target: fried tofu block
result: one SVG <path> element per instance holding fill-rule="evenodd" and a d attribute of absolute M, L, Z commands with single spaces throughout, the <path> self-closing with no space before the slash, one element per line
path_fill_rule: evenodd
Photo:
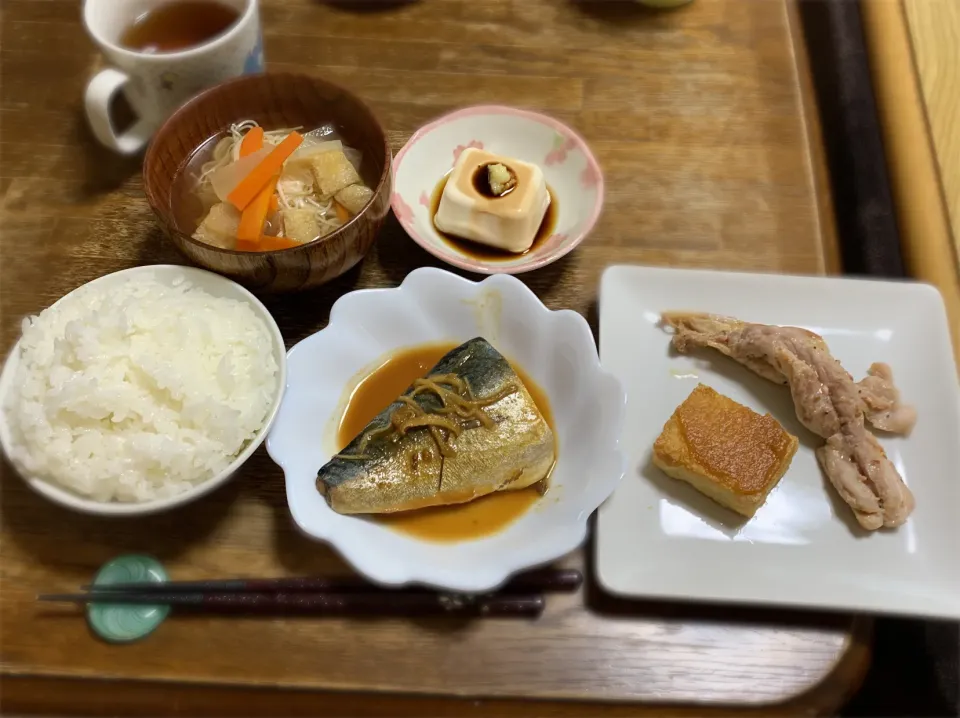
<path fill-rule="evenodd" d="M 367 187 L 361 184 L 353 184 L 338 191 L 335 196 L 336 201 L 339 203 L 354 215 L 358 214 L 365 205 L 373 196 L 373 191 Z"/>
<path fill-rule="evenodd" d="M 216 247 L 232 250 L 236 248 L 236 237 L 238 230 L 240 218 L 240 213 L 230 204 L 221 202 L 213 205 L 201 222 L 194 233 L 193 238 Z"/>
<path fill-rule="evenodd" d="M 672 415 L 654 445 L 653 462 L 670 477 L 686 482 L 718 503 L 746 517 L 752 517 L 787 470 L 798 447 L 798 438 L 788 433 L 771 415 L 761 415 L 704 385 L 700 384 Z"/>
<path fill-rule="evenodd" d="M 315 181 L 317 192 L 322 199 L 327 199 L 348 186 L 362 183 L 361 179 L 356 170 L 342 151 L 334 150 L 314 153 L 305 160 L 308 162 Z"/>
<path fill-rule="evenodd" d="M 301 243 L 313 241 L 320 235 L 320 226 L 314 209 L 288 209 L 284 208 L 281 212 L 283 218 L 284 236 Z"/>

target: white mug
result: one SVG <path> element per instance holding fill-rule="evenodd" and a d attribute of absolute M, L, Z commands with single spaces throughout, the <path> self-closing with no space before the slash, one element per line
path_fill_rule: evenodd
<path fill-rule="evenodd" d="M 93 133 L 104 146 L 121 153 L 132 154 L 141 150 L 166 118 L 199 91 L 233 77 L 263 71 L 262 37 L 256 0 L 216 0 L 238 10 L 240 17 L 227 31 L 199 45 L 178 51 L 154 54 L 127 49 L 120 44 L 123 33 L 144 13 L 171 0 L 85 0 L 83 15 L 86 29 L 113 67 L 102 70 L 90 80 L 85 92 L 85 109 Z M 110 117 L 111 102 L 117 92 L 122 92 L 137 117 L 133 125 L 122 133 L 117 132 Z"/>

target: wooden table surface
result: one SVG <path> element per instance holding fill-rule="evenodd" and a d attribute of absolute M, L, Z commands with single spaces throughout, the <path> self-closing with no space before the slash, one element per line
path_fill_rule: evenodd
<path fill-rule="evenodd" d="M 946 304 L 956 358 L 960 369 L 960 125 L 957 121 L 960 111 L 960 6 L 952 0 L 874 0 L 862 4 L 863 22 L 904 256 L 909 273 L 915 278 L 932 283 L 939 288 Z"/>
<path fill-rule="evenodd" d="M 111 557 L 130 550 L 157 554 L 175 578 L 303 574 L 346 570 L 333 553 L 296 533 L 287 514 L 280 472 L 261 451 L 227 487 L 175 513 L 131 521 L 108 521 L 70 514 L 31 494 L 5 465 L 0 490 L 0 656 L 3 712 L 163 714 L 490 714 L 616 715 L 718 712 L 813 713 L 832 711 L 856 688 L 869 659 L 869 621 L 851 617 L 617 601 L 588 590 L 574 596 L 553 598 L 538 622 L 483 621 L 465 625 L 442 621 L 170 620 L 145 642 L 118 649 L 92 639 L 81 618 L 42 615 L 33 601 L 36 592 L 74 589 Z M 611 262 L 725 268 L 811 274 L 837 272 L 838 260 L 818 128 L 793 1 L 698 0 L 677 12 L 650 12 L 631 2 L 421 0 L 377 5 L 375 9 L 311 0 L 263 0 L 262 11 L 269 68 L 318 73 L 347 85 L 367 99 L 385 124 L 395 151 L 422 123 L 456 106 L 495 101 L 538 109 L 569 123 L 586 136 L 606 173 L 606 209 L 593 235 L 572 256 L 523 278 L 549 306 L 575 308 L 596 327 L 596 291 L 601 270 Z M 97 276 L 137 264 L 182 261 L 161 236 L 142 194 L 138 160 L 116 159 L 94 145 L 79 111 L 82 86 L 100 60 L 80 27 L 77 0 L 5 0 L 0 41 L 0 297 L 3 352 L 16 340 L 20 319 Z M 413 268 L 437 263 L 408 239 L 392 218 L 363 265 L 320 291 L 268 300 L 290 346 L 323 326 L 332 301 L 353 287 L 394 286 Z M 565 562 L 585 568 L 585 553 L 577 552 Z"/>

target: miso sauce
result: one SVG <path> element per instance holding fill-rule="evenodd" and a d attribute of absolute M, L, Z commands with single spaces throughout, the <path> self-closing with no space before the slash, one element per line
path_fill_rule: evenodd
<path fill-rule="evenodd" d="M 388 514 L 377 515 L 372 518 L 402 533 L 437 542 L 456 542 L 478 538 L 502 530 L 530 509 L 542 497 L 536 486 L 516 491 L 496 492 L 467 503 Z M 381 365 L 359 383 L 352 392 L 337 431 L 337 446 L 340 451 L 357 436 L 371 420 L 392 403 L 394 399 L 408 389 L 415 379 L 422 377 L 447 353 L 458 345 L 445 343 L 420 345 L 399 351 L 386 358 Z M 545 393 L 518 368 L 514 367 L 547 423 L 553 428 L 554 422 Z"/>
<path fill-rule="evenodd" d="M 470 257 L 479 261 L 489 262 L 506 261 L 517 258 L 534 251 L 546 241 L 555 232 L 559 210 L 556 196 L 548 185 L 547 190 L 551 200 L 531 247 L 523 253 L 513 253 L 500 250 L 440 231 L 436 226 L 434 219 L 439 208 L 440 201 L 449 176 L 445 175 L 435 187 L 431 199 L 430 214 L 434 229 L 443 241 L 450 246 L 453 251 Z M 479 192 L 493 196 L 487 183 L 485 192 L 478 187 Z M 479 180 L 475 173 L 474 182 L 476 187 Z"/>

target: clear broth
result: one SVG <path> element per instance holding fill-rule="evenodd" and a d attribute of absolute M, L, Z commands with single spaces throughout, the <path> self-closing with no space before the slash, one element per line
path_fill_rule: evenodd
<path fill-rule="evenodd" d="M 186 163 L 178 169 L 171 187 L 171 212 L 176 228 L 185 234 L 193 235 L 211 205 L 204 202 L 195 189 L 202 165 L 210 159 L 217 144 L 227 133 L 220 133 L 207 139 L 192 153 Z"/>
<path fill-rule="evenodd" d="M 377 516 L 373 518 L 397 531 L 436 542 L 456 542 L 474 539 L 500 531 L 529 510 L 542 497 L 537 486 L 520 490 L 493 493 L 467 503 Z M 414 380 L 423 376 L 448 352 L 458 345 L 453 343 L 421 345 L 402 350 L 389 356 L 353 390 L 338 427 L 337 447 L 340 451 L 361 432 L 368 423 L 411 386 Z M 517 367 L 513 366 L 551 428 L 555 425 L 546 394 Z"/>

